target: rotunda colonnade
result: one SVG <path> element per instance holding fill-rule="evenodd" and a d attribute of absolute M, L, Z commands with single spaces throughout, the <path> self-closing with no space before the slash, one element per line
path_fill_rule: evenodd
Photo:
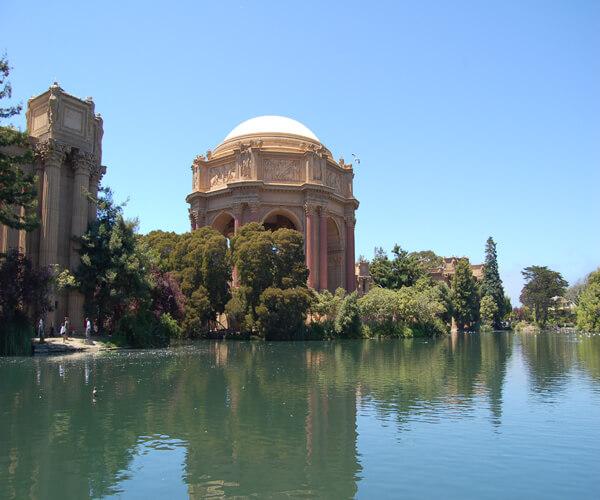
<path fill-rule="evenodd" d="M 234 235 L 241 225 L 251 222 L 260 222 L 268 229 L 274 230 L 284 227 L 298 230 L 304 235 L 306 262 L 309 272 L 309 286 L 319 290 L 343 288 L 351 292 L 356 288 L 354 239 L 355 211 L 359 204 L 353 195 L 353 169 L 341 159 L 335 162 L 330 152 L 308 128 L 295 120 L 278 116 L 264 116 L 251 119 L 238 125 L 215 150 L 195 158 L 192 167 L 192 192 L 187 197 L 192 230 L 207 225 L 216 229 L 227 237 Z"/>

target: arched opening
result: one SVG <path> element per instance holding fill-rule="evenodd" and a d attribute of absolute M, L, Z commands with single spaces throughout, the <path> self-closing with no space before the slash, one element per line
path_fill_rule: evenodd
<path fill-rule="evenodd" d="M 327 272 L 327 283 L 328 289 L 332 292 L 338 288 L 343 286 L 343 271 L 344 267 L 343 250 L 341 235 L 337 224 L 334 219 L 328 217 L 327 222 Z"/>
<path fill-rule="evenodd" d="M 263 220 L 263 224 L 266 229 L 273 231 L 283 228 L 298 230 L 300 230 L 300 227 L 294 215 L 286 211 L 282 210 L 275 210 L 267 214 L 267 215 Z"/>
<path fill-rule="evenodd" d="M 224 236 L 228 239 L 233 238 L 235 229 L 234 220 L 232 215 L 226 212 L 222 212 L 215 218 L 211 226 L 218 231 Z"/>

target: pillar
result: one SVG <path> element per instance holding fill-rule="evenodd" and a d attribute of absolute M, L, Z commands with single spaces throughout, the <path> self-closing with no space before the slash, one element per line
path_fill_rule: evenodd
<path fill-rule="evenodd" d="M 315 264 L 315 244 L 314 239 L 315 226 L 314 207 L 307 205 L 305 206 L 306 222 L 305 226 L 306 230 L 306 240 L 305 244 L 306 248 L 306 258 L 307 266 L 309 271 L 308 284 L 309 288 L 316 288 L 317 284 Z"/>
<path fill-rule="evenodd" d="M 88 202 L 87 193 L 89 188 L 90 178 L 90 168 L 93 164 L 93 158 L 84 156 L 79 156 L 75 160 L 74 171 L 72 209 L 71 232 L 71 236 L 76 238 L 81 236 L 85 233 L 88 223 Z M 84 331 L 84 299 L 81 293 L 74 291 L 69 291 L 68 315 L 74 329 Z M 75 271 L 79 265 L 80 261 L 80 257 L 78 253 L 79 244 L 72 239 L 70 253 L 70 270 Z"/>
<path fill-rule="evenodd" d="M 44 164 L 41 199 L 40 252 L 39 266 L 48 266 L 58 263 L 58 226 L 61 214 L 60 213 L 60 171 L 65 155 L 64 150 L 61 145 L 51 144 L 44 144 L 43 158 Z M 53 325 L 57 330 L 59 322 L 55 319 L 56 311 L 51 311 L 48 315 L 47 325 Z M 49 297 L 52 308 L 57 298 L 53 291 Z"/>
<path fill-rule="evenodd" d="M 319 229 L 320 233 L 319 244 L 319 253 L 320 263 L 319 267 L 320 277 L 320 281 L 319 286 L 321 291 L 328 289 L 328 249 L 327 212 L 323 207 L 320 213 L 320 218 Z"/>
<path fill-rule="evenodd" d="M 354 216 L 353 214 L 347 218 L 346 225 L 346 288 L 348 292 L 353 292 L 356 288 L 355 265 L 354 233 Z"/>

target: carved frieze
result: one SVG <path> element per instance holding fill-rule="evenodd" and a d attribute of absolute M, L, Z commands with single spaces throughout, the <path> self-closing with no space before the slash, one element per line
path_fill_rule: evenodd
<path fill-rule="evenodd" d="M 236 171 L 234 163 L 229 163 L 219 166 L 210 168 L 210 187 L 211 189 L 216 187 L 223 186 L 230 182 L 234 180 L 236 176 Z"/>
<path fill-rule="evenodd" d="M 268 158 L 264 162 L 264 178 L 266 181 L 277 182 L 300 182 L 304 180 L 303 170 L 300 161 L 296 159 Z"/>
<path fill-rule="evenodd" d="M 338 172 L 328 168 L 327 172 L 325 182 L 327 186 L 333 188 L 336 192 L 341 193 L 342 189 L 342 175 Z"/>

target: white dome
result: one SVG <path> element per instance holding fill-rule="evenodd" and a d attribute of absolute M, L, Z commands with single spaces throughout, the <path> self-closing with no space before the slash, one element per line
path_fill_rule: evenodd
<path fill-rule="evenodd" d="M 316 135 L 308 128 L 301 123 L 288 117 L 272 115 L 265 115 L 252 118 L 243 122 L 238 125 L 225 137 L 224 142 L 237 137 L 266 133 L 286 134 L 305 137 L 317 142 L 320 142 Z"/>

